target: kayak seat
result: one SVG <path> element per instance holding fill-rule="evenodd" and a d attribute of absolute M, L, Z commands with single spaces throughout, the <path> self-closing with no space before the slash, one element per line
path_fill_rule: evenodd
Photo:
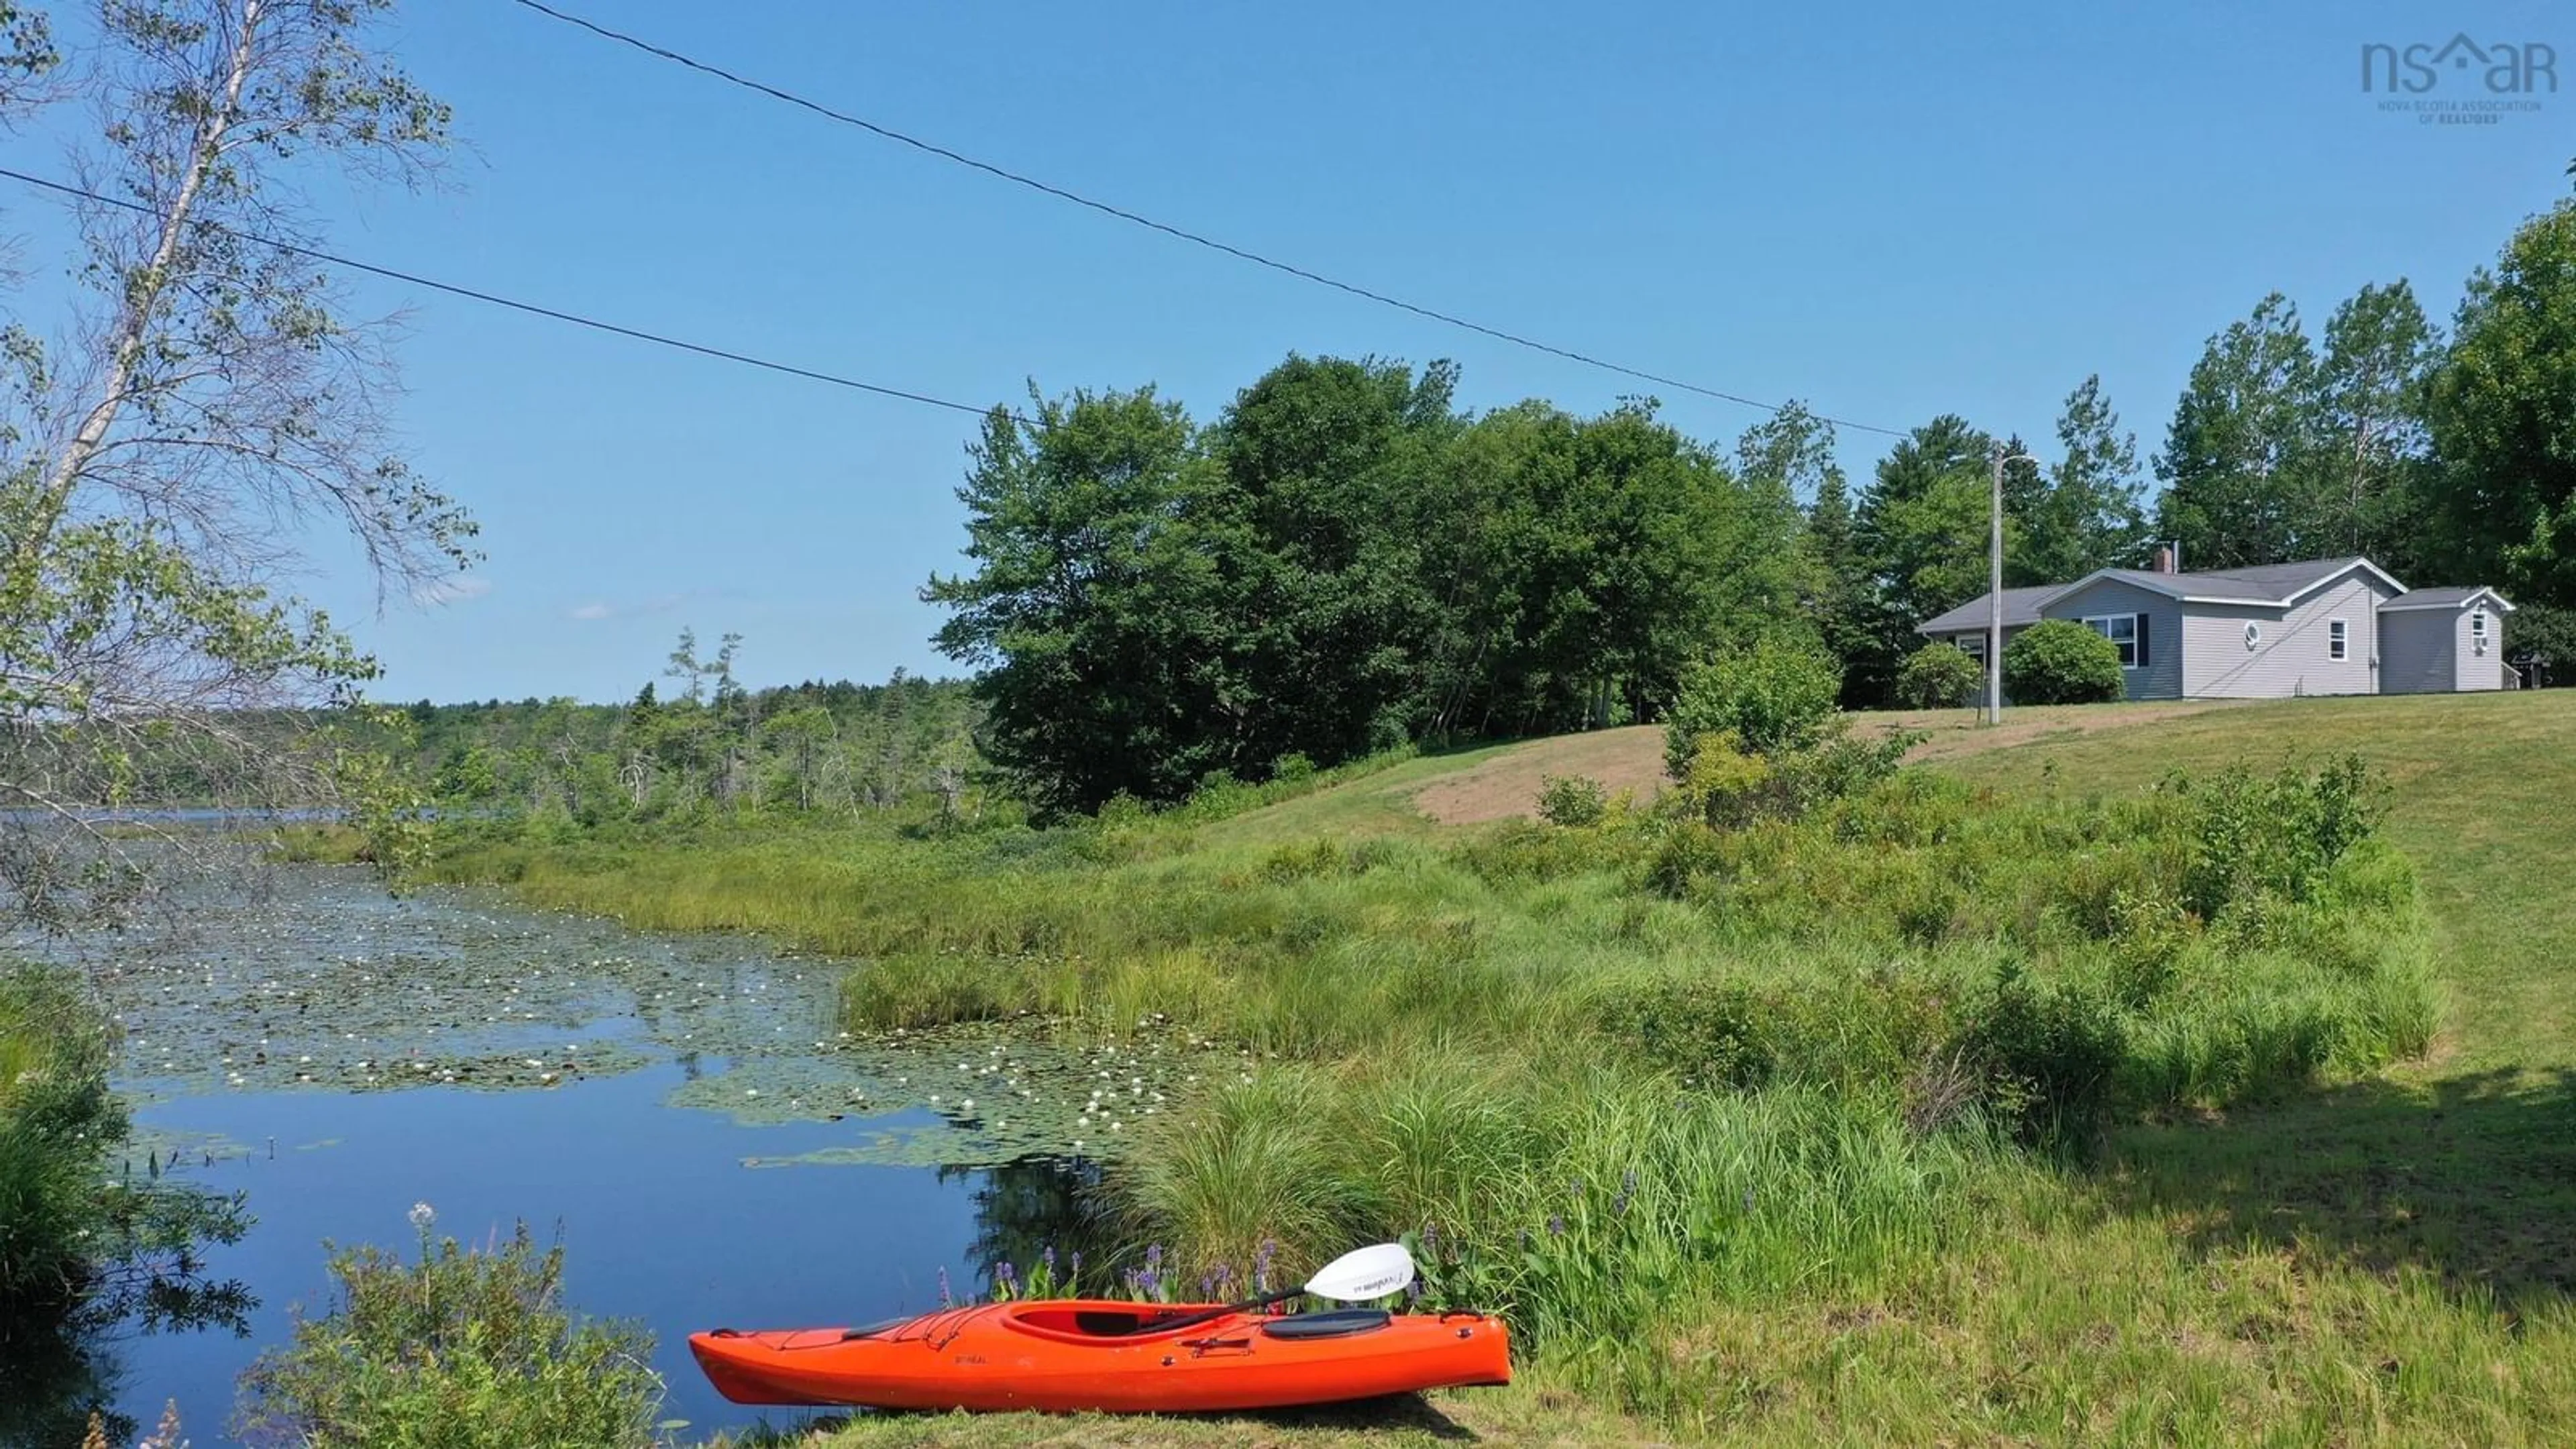
<path fill-rule="evenodd" d="M 1169 1314 L 1147 1315 L 1109 1311 L 1078 1311 L 1073 1316 L 1076 1330 L 1080 1333 L 1103 1336 L 1126 1336 L 1150 1331 L 1159 1326 L 1159 1320 L 1174 1316 Z"/>
<path fill-rule="evenodd" d="M 1356 1335 L 1386 1328 L 1391 1323 L 1391 1313 L 1378 1309 L 1343 1309 L 1286 1316 L 1262 1322 L 1259 1329 L 1265 1336 L 1289 1340 L 1317 1339 Z"/>

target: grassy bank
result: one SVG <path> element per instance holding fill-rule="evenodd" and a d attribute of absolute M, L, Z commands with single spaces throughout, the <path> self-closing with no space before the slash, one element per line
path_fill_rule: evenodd
<path fill-rule="evenodd" d="M 2576 925 L 2549 879 L 2554 801 L 2576 782 L 2576 701 L 2541 698 L 2295 702 L 2031 742 L 1943 761 L 1940 775 L 1806 822 L 1743 831 L 1387 826 L 1404 792 L 1486 759 L 1418 760 L 1343 788 L 1225 821 L 929 842 L 847 834 L 704 834 L 680 844 L 481 844 L 444 868 L 649 927 L 760 929 L 859 958 L 845 1001 L 859 1022 L 922 1022 L 1033 1011 L 1065 1031 L 1109 1035 L 1156 1011 L 1278 1054 L 1252 1083 L 1155 1133 L 1121 1179 L 1134 1233 L 1215 1263 L 1273 1237 L 1306 1249 L 1432 1224 L 1437 1291 L 1509 1306 L 1535 1350 L 1513 1392 L 1443 1398 L 1406 1432 L 1587 1439 L 1663 1433 L 1771 1442 L 1935 1439 L 2548 1442 L 2576 1425 L 2576 1326 L 2564 1299 L 2571 1230 L 2564 955 Z M 2247 841 L 2281 801 L 2149 789 L 2171 770 L 2273 769 L 2292 751 L 2362 750 L 2391 778 L 2386 828 L 2287 880 L 2269 875 L 2296 838 Z M 1109 1426 L 1003 1420 L 868 1423 L 853 1441 L 1089 1442 Z M 1360 1431 L 1333 1419 L 1116 1428 L 1126 1442 L 1331 1440 Z M 2091 1083 L 2106 1136 L 2049 1134 Z"/>

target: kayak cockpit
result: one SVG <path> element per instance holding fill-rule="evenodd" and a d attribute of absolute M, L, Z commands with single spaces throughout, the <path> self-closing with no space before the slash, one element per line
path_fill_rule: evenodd
<path fill-rule="evenodd" d="M 1068 1301 L 1017 1304 L 1005 1311 L 1004 1320 L 1012 1329 L 1061 1342 L 1088 1342 L 1132 1339 L 1171 1329 L 1207 1323 L 1205 1306 L 1095 1301 Z"/>
<path fill-rule="evenodd" d="M 1014 1330 L 1059 1342 L 1094 1343 L 1130 1341 L 1169 1332 L 1202 1331 L 1224 1320 L 1246 1316 L 1247 1310 L 1218 1306 L 1171 1305 L 1086 1301 L 1028 1303 L 1005 1310 L 1004 1321 Z M 1392 1315 L 1378 1309 L 1343 1309 L 1287 1316 L 1256 1315 L 1254 1322 L 1264 1336 L 1282 1339 L 1343 1338 L 1387 1327 Z"/>

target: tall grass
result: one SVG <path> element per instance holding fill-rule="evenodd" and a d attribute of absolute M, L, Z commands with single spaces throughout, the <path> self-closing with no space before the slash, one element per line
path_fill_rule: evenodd
<path fill-rule="evenodd" d="M 1394 1050 L 1439 1034 L 1502 1042 L 1574 1038 L 1701 1084 L 1799 1083 L 1893 1095 L 1930 1060 L 1973 1056 L 1988 1076 L 2056 1090 L 2072 1082 L 2100 1100 L 2041 1103 L 2024 1125 L 2092 1121 L 2102 1112 L 2225 1106 L 2326 1072 L 2362 1070 L 2424 1049 L 2434 1022 L 2422 917 L 2412 870 L 2356 823 L 2336 772 L 2213 781 L 2113 801 L 2002 801 L 1938 779 L 1913 776 L 1804 820 L 1722 832 L 1685 820 L 1638 818 L 1612 829 L 1507 826 L 1463 838 L 1133 851 L 1090 831 L 932 843 L 857 833 L 714 837 L 681 850 L 489 846 L 449 859 L 451 873 L 511 880 L 525 897 L 662 929 L 762 929 L 851 958 L 842 1006 L 853 1026 L 892 1028 L 1030 1015 L 1064 1030 L 1117 1034 L 1156 1014 L 1266 1052 L 1315 1061 Z M 2079 1049 L 2105 1054 L 2107 1071 L 2034 1057 Z M 2023 1012 L 2026 1030 L 1980 1025 L 2003 1007 Z M 2008 978 L 2036 983 L 2027 1001 L 2000 988 Z M 2323 825 L 2299 811 L 2325 791 Z"/>
<path fill-rule="evenodd" d="M 1527 1351 L 1582 1366 L 1587 1386 L 1614 1390 L 1630 1408 L 1663 1410 L 1681 1393 L 1664 1363 L 1674 1316 L 1708 1304 L 1753 1304 L 1783 1295 L 1854 1290 L 1914 1272 L 1973 1239 L 1987 1204 L 2027 1170 L 1994 1134 L 1970 1125 L 1918 1139 L 1893 1111 L 1806 1087 L 1731 1095 L 1686 1090 L 1670 1077 L 1572 1060 L 1501 1065 L 1490 1052 L 1455 1048 L 1332 1069 L 1288 1066 L 1228 1088 L 1200 1112 L 1153 1129 L 1118 1188 L 1140 1237 L 1169 1244 L 1182 1271 L 1244 1263 L 1260 1242 L 1276 1240 L 1290 1279 L 1354 1241 L 1409 1234 L 1428 1273 L 1431 1298 L 1505 1312 Z"/>
<path fill-rule="evenodd" d="M 95 1234 L 103 1241 L 107 1219 L 102 1159 L 125 1131 L 125 1114 L 107 1088 L 109 1026 L 75 976 L 60 969 L 0 962 L 0 1314 L 59 1309 L 76 1297 L 90 1276 Z"/>

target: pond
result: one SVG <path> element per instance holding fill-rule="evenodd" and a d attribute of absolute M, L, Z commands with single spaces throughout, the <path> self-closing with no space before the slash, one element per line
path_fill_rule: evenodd
<path fill-rule="evenodd" d="M 652 938 L 597 920 L 528 913 L 485 893 L 437 892 L 394 899 L 362 871 L 299 867 L 263 872 L 261 890 L 230 883 L 146 929 L 77 944 L 126 1028 L 119 1084 L 137 1104 L 133 1168 L 245 1196 L 254 1224 L 241 1243 L 209 1250 L 206 1276 L 241 1281 L 257 1299 L 241 1333 L 115 1333 L 103 1350 L 116 1408 L 147 1426 L 175 1398 L 195 1444 L 226 1444 L 236 1378 L 263 1347 L 288 1340 L 295 1307 L 329 1307 L 324 1242 L 411 1247 L 413 1204 L 431 1204 L 440 1234 L 476 1242 L 525 1222 L 566 1245 L 569 1298 L 584 1313 L 633 1319 L 650 1328 L 684 1440 L 764 1420 L 715 1396 L 686 1354 L 685 1334 L 699 1328 L 866 1322 L 982 1289 L 995 1263 L 1078 1237 L 1086 1188 L 1129 1128 L 1235 1064 L 1232 1054 L 1148 1024 L 1125 1042 L 1063 1045 L 1025 1027 L 852 1035 L 834 1021 L 840 964 L 797 957 L 750 938 Z"/>

